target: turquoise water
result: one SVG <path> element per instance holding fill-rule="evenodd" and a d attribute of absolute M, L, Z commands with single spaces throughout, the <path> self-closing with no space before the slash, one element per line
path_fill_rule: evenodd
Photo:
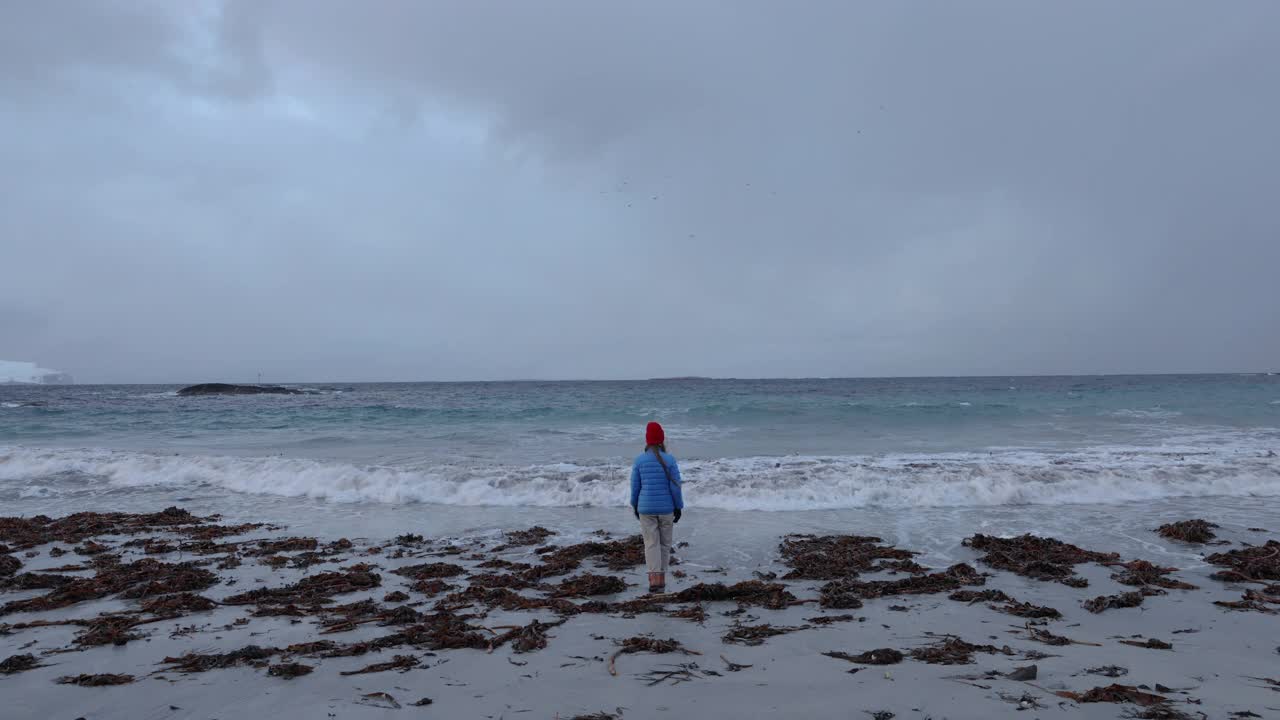
<path fill-rule="evenodd" d="M 1116 502 L 1158 497 L 1270 497 L 1280 491 L 1280 376 L 1234 375 L 808 380 L 687 380 L 632 382 L 314 385 L 308 395 L 179 398 L 175 386 L 0 386 L 0 499 L 69 496 L 108 488 L 213 487 L 232 493 L 314 498 L 322 501 L 515 506 L 620 505 L 628 461 L 641 448 L 643 423 L 654 418 L 667 426 L 670 447 L 681 459 L 697 503 L 726 510 L 784 510 L 882 506 L 954 506 Z"/>

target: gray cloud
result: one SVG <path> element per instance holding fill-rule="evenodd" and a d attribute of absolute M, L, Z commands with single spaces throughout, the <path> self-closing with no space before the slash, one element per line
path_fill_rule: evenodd
<path fill-rule="evenodd" d="M 1280 352 L 1273 326 L 1280 224 L 1272 208 L 1280 162 L 1280 98 L 1269 89 L 1280 55 L 1268 32 L 1280 18 L 1274 3 L 1083 3 L 1048 7 L 1006 2 L 893 4 L 731 2 L 382 3 L 222 1 L 192 16 L 171 3 L 12 3 L 0 12 L 0 150 L 12 170 L 0 177 L 0 241 L 6 262 L 0 292 L 0 357 L 29 358 L 89 380 L 350 379 L 1018 373 L 1223 370 L 1266 368 Z"/>

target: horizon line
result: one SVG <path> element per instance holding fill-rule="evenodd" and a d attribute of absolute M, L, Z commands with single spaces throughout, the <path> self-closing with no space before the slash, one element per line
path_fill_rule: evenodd
<path fill-rule="evenodd" d="M 693 381 L 710 382 L 751 381 L 794 381 L 884 380 L 971 379 L 1010 378 L 1152 377 L 1229 375 L 1244 376 L 1275 376 L 1275 371 L 1255 371 L 1138 372 L 1076 373 L 1005 373 L 958 375 L 934 375 L 930 374 L 910 375 L 822 376 L 756 376 L 752 377 L 680 376 L 617 378 L 524 378 L 445 380 L 293 380 L 272 382 L 207 380 L 194 383 L 185 381 L 129 382 L 98 382 L 63 384 L 18 383 L 4 384 L 19 387 L 33 386 L 52 387 L 107 385 L 189 385 L 210 382 L 226 382 L 244 385 L 270 385 L 337 384 L 358 385 L 381 384 L 489 384 L 512 383 L 601 383 Z"/>

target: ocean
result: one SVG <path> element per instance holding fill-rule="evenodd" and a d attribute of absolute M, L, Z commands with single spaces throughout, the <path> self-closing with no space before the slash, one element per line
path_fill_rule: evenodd
<path fill-rule="evenodd" d="M 178 386 L 0 386 L 0 505 L 4 515 L 155 509 L 174 504 L 231 518 L 266 519 L 318 531 L 480 533 L 537 523 L 584 532 L 603 525 L 629 531 L 626 503 L 630 461 L 642 449 L 644 423 L 661 421 L 686 479 L 687 519 L 678 532 L 733 534 L 868 528 L 943 552 L 974 526 L 1115 534 L 1161 517 L 1206 516 L 1219 522 L 1280 525 L 1280 377 L 1266 374 L 1230 375 L 776 380 L 676 380 L 617 382 L 532 382 L 297 385 L 311 394 L 292 396 L 177 397 Z"/>

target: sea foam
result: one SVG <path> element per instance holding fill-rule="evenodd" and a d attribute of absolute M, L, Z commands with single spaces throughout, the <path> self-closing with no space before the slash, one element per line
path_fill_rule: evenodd
<path fill-rule="evenodd" d="M 1280 461 L 1260 447 L 1203 446 L 1113 447 L 1054 453 L 1012 449 L 982 453 L 809 457 L 757 457 L 681 461 L 688 504 L 715 509 L 776 511 L 875 507 L 898 508 L 1118 503 L 1182 497 L 1229 496 L 1280 496 Z M 78 480 L 74 485 L 112 489 L 161 486 L 218 488 L 238 493 L 307 497 L 335 502 L 426 503 L 467 506 L 623 506 L 628 501 L 629 467 L 614 463 L 565 462 L 548 465 L 450 464 L 362 465 L 307 459 L 158 454 L 92 449 L 44 449 L 13 447 L 0 449 L 0 484 L 18 488 L 47 487 L 58 493 L 56 478 Z"/>

